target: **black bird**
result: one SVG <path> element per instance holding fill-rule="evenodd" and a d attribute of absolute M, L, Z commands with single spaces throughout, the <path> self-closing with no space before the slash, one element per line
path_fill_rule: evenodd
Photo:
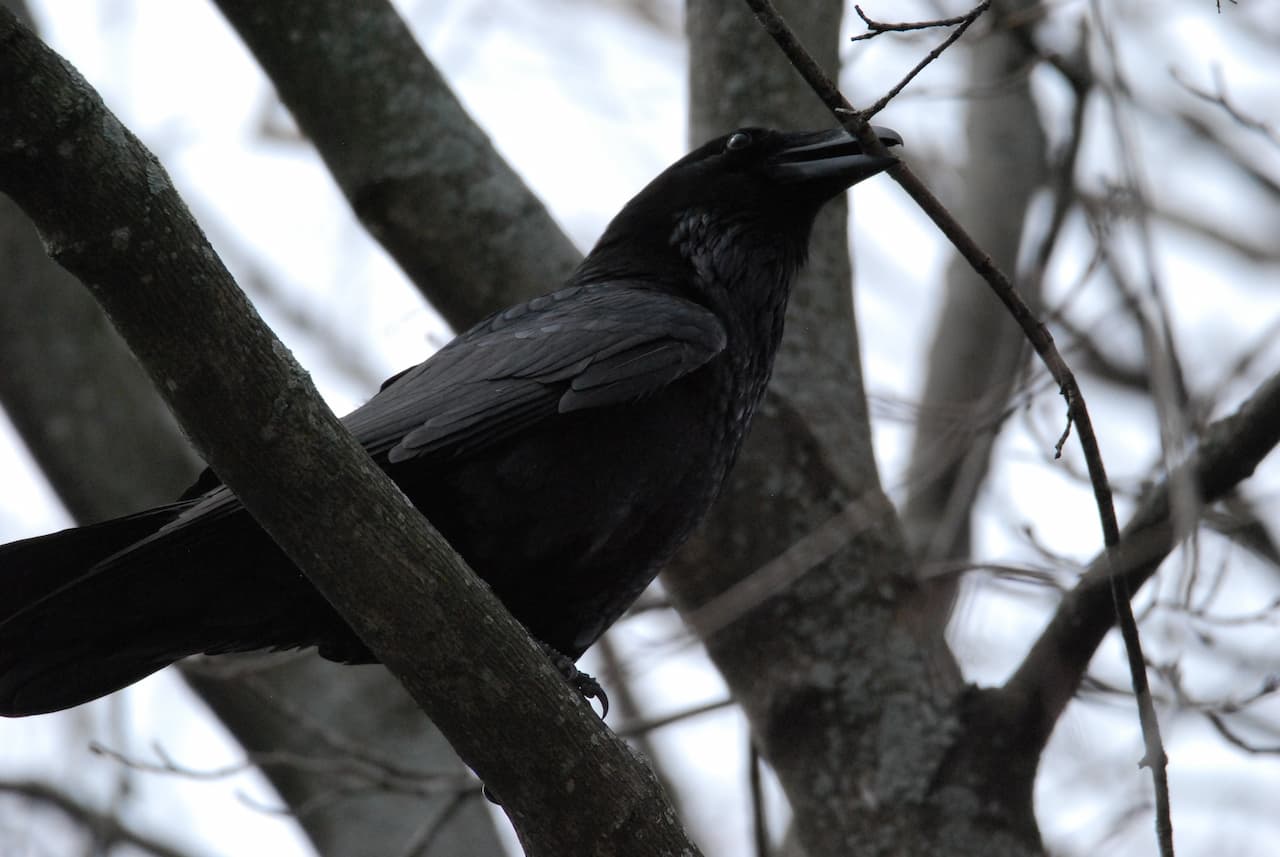
<path fill-rule="evenodd" d="M 563 289 L 495 314 L 463 333 L 429 359 L 389 379 L 375 397 L 343 419 L 346 426 L 535 637 L 574 661 L 624 612 L 703 517 L 725 480 L 771 372 L 793 276 L 804 262 L 813 219 L 823 203 L 895 162 L 867 154 L 842 130 L 801 134 L 747 127 L 709 142 L 667 168 L 622 209 Z M 0 715 L 21 716 L 67 708 L 117 690 L 187 655 L 317 646 L 323 657 L 351 664 L 374 661 L 372 654 L 226 488 L 208 473 L 184 499 L 148 512 L 0 546 Z M 875 129 L 886 145 L 901 143 L 896 132 Z"/>

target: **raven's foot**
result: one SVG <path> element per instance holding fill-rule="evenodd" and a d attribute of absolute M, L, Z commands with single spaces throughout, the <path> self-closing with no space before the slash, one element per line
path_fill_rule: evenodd
<path fill-rule="evenodd" d="M 548 644 L 539 641 L 540 647 L 568 683 L 572 686 L 588 701 L 599 699 L 602 708 L 600 716 L 602 720 L 606 718 L 609 710 L 609 701 L 606 693 L 598 681 L 590 675 L 578 670 L 573 660 L 569 658 Z"/>

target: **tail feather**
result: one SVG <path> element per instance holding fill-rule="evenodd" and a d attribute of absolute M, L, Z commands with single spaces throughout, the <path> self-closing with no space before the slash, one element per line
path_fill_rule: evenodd
<path fill-rule="evenodd" d="M 243 509 L 194 526 L 169 526 L 199 501 L 185 501 L 116 520 L 0 546 L 0 716 L 23 716 L 68 708 L 122 688 L 187 655 L 320 645 L 323 652 L 342 660 L 367 661 L 370 656 L 347 627 Z"/>
<path fill-rule="evenodd" d="M 32 609 L 57 592 L 81 578 L 97 563 L 147 537 L 175 519 L 193 503 L 175 503 L 124 517 L 82 527 L 69 529 L 0 546 L 0 627 L 23 612 Z"/>

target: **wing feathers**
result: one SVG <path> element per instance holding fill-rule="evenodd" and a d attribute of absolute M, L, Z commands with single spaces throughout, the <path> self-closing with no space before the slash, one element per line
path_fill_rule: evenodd
<path fill-rule="evenodd" d="M 374 455 L 385 452 L 392 463 L 435 456 L 457 456 L 489 445 L 561 413 L 624 403 L 650 395 L 705 364 L 724 349 L 727 335 L 715 315 L 703 306 L 660 292 L 611 283 L 565 289 L 495 316 L 462 335 L 423 364 L 403 373 L 343 422 Z"/>

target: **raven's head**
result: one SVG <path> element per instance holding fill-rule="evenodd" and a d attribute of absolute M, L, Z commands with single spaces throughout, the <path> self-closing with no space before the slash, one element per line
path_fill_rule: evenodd
<path fill-rule="evenodd" d="M 679 160 L 651 182 L 635 201 L 656 193 L 666 200 L 680 199 L 683 207 L 714 209 L 721 206 L 779 206 L 792 210 L 816 209 L 847 188 L 890 167 L 897 159 L 864 154 L 861 144 L 843 129 L 790 133 L 761 128 L 743 128 L 710 141 Z M 901 137 L 890 129 L 873 126 L 873 130 L 885 146 L 901 145 Z"/>
<path fill-rule="evenodd" d="M 698 261 L 692 257 L 718 251 L 714 245 L 735 253 L 758 251 L 802 260 L 815 214 L 823 204 L 847 188 L 890 167 L 897 159 L 863 153 L 861 144 L 842 129 L 794 133 L 754 127 L 740 129 L 706 143 L 667 168 L 634 197 L 612 221 L 581 272 L 585 279 L 616 275 L 616 263 L 662 262 L 665 267 Z M 879 139 L 887 146 L 899 145 L 902 139 L 892 130 L 872 126 Z M 640 259 L 614 258 L 640 252 Z M 721 238 L 739 246 L 731 248 L 721 244 Z"/>

